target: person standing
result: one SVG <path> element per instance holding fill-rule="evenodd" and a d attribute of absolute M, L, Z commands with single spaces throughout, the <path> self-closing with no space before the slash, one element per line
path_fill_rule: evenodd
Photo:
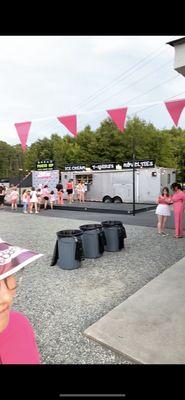
<path fill-rule="evenodd" d="M 27 214 L 28 212 L 27 213 L 28 201 L 28 196 L 27 191 L 28 190 L 24 189 L 22 195 L 23 209 L 23 213 Z"/>
<path fill-rule="evenodd" d="M 182 190 L 182 188 L 180 184 L 176 182 L 171 185 L 171 190 L 172 188 L 174 195 L 173 193 L 172 198 L 174 213 L 175 233 L 175 238 L 182 238 L 183 236 L 183 215 L 185 207 L 185 194 Z"/>
<path fill-rule="evenodd" d="M 30 212 L 30 194 L 31 192 L 29 188 L 27 191 L 27 211 Z"/>
<path fill-rule="evenodd" d="M 60 181 L 56 186 L 57 192 L 57 201 L 58 205 L 63 205 L 63 186 Z"/>
<path fill-rule="evenodd" d="M 32 187 L 32 189 L 30 195 L 30 213 L 33 213 L 33 206 L 34 204 L 35 212 L 36 213 L 38 213 L 37 207 L 38 201 L 37 193 L 36 192 L 35 187 Z"/>
<path fill-rule="evenodd" d="M 77 200 L 80 201 L 80 180 L 79 180 L 75 188 L 75 191 L 77 196 Z"/>
<path fill-rule="evenodd" d="M 37 207 L 37 211 L 40 212 L 40 210 L 42 202 L 42 189 L 40 188 L 38 188 L 36 192 L 38 201 Z"/>
<path fill-rule="evenodd" d="M 56 199 L 54 191 L 52 190 L 50 193 L 50 205 L 52 210 L 53 210 L 53 206 L 55 203 Z"/>
<path fill-rule="evenodd" d="M 79 201 L 84 203 L 85 189 L 85 185 L 82 179 L 78 184 L 76 189 L 77 191 L 78 199 Z"/>
<path fill-rule="evenodd" d="M 158 217 L 157 227 L 158 233 L 163 235 L 164 236 L 169 235 L 165 232 L 165 228 L 167 217 L 171 215 L 170 206 L 170 205 L 172 202 L 171 196 L 169 195 L 169 191 L 168 187 L 164 187 L 162 190 L 162 194 L 158 197 L 156 202 L 157 202 L 158 205 L 155 212 Z"/>
<path fill-rule="evenodd" d="M 42 191 L 42 195 L 44 200 L 44 209 L 47 209 L 47 205 L 49 200 L 49 195 L 50 195 L 48 187 L 48 185 L 44 185 L 44 187 Z"/>
<path fill-rule="evenodd" d="M 0 186 L 0 208 L 1 210 L 4 206 L 4 202 L 5 194 L 6 194 L 5 187 L 1 185 Z"/>
<path fill-rule="evenodd" d="M 68 202 L 71 204 L 73 200 L 73 181 L 74 180 L 70 179 L 67 184 L 67 190 L 66 190 L 68 194 Z"/>
<path fill-rule="evenodd" d="M 13 186 L 10 194 L 11 206 L 12 210 L 18 211 L 17 210 L 17 204 L 19 196 L 17 189 L 17 187 L 15 186 Z"/>

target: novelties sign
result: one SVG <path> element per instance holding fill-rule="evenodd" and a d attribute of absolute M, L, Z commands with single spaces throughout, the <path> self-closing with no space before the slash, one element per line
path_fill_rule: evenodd
<path fill-rule="evenodd" d="M 112 170 L 116 169 L 116 163 L 101 163 L 103 164 L 97 163 L 95 163 L 91 165 L 91 169 L 94 170 L 100 170 L 98 171 L 107 170 Z"/>
<path fill-rule="evenodd" d="M 136 160 L 135 163 L 135 168 L 154 168 L 155 166 L 155 161 L 153 160 Z M 123 161 L 122 168 L 124 169 L 128 169 L 133 168 L 133 161 L 125 161 L 124 163 Z"/>

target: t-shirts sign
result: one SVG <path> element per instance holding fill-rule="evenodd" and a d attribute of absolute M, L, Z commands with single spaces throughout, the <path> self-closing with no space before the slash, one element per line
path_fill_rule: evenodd
<path fill-rule="evenodd" d="M 106 163 L 98 164 L 100 163 L 95 163 L 91 165 L 91 169 L 94 170 L 100 170 L 98 171 L 107 170 L 112 170 L 116 169 L 116 164 L 114 163 Z"/>

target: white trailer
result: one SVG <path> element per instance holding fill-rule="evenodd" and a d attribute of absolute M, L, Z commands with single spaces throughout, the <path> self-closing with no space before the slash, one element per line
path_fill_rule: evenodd
<path fill-rule="evenodd" d="M 73 179 L 74 188 L 78 182 L 78 180 L 83 179 L 87 189 L 85 196 L 85 201 L 118 202 L 133 202 L 133 169 L 122 169 L 118 165 L 115 170 L 99 171 L 94 171 L 87 167 L 85 171 L 69 171 L 61 172 L 61 181 L 65 190 L 69 179 Z M 135 173 L 135 201 L 139 203 L 154 203 L 161 191 L 162 187 L 166 186 L 170 189 L 171 184 L 176 181 L 176 171 L 171 168 L 164 168 L 160 167 L 146 168 L 136 168 Z M 65 193 L 64 198 L 67 197 Z"/>

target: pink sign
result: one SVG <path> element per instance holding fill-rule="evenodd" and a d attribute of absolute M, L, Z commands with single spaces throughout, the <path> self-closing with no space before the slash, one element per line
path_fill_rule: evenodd
<path fill-rule="evenodd" d="M 26 149 L 26 145 L 29 131 L 30 130 L 31 122 L 24 122 L 22 123 L 15 123 L 15 126 L 20 140 L 23 151 L 27 150 Z"/>
<path fill-rule="evenodd" d="M 182 111 L 185 106 L 185 99 L 181 99 L 183 100 L 178 100 L 167 102 L 165 102 L 165 105 L 172 119 L 176 126 L 178 125 L 179 119 L 181 115 Z"/>
<path fill-rule="evenodd" d="M 121 108 L 108 110 L 107 111 L 111 118 L 118 128 L 119 130 L 123 132 L 125 128 L 125 122 L 127 110 L 128 109 L 126 106 L 125 108 Z"/>
<path fill-rule="evenodd" d="M 76 115 L 73 115 L 69 116 L 63 116 L 57 117 L 60 122 L 75 136 L 77 136 L 77 119 Z"/>

